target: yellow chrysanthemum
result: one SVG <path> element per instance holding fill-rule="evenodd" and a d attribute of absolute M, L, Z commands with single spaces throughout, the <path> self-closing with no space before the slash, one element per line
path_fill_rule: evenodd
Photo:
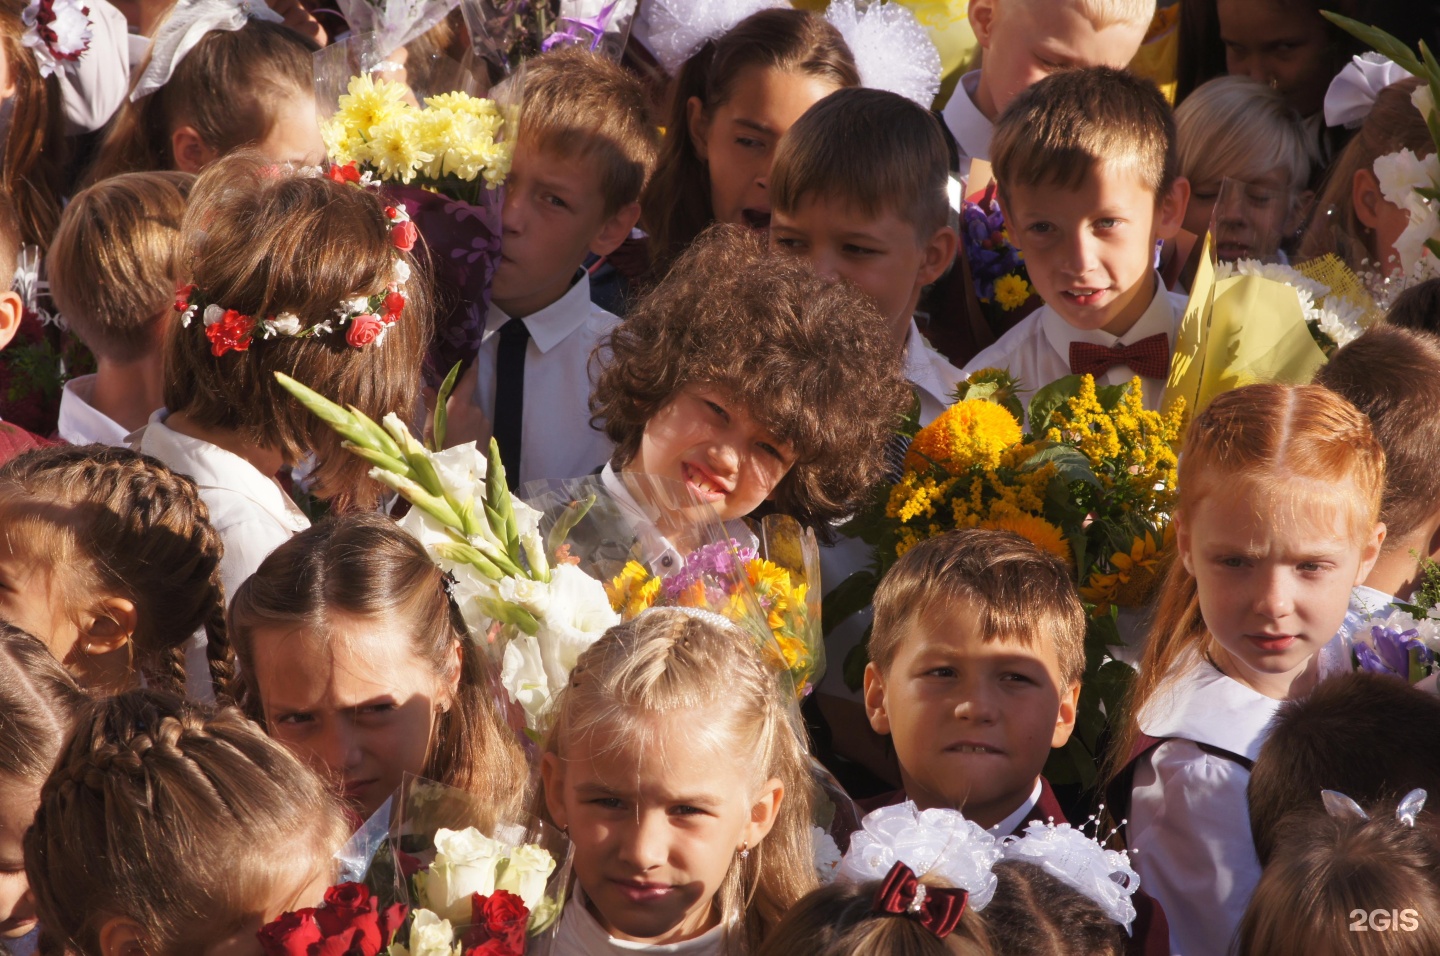
<path fill-rule="evenodd" d="M 433 155 L 421 148 L 419 136 L 419 121 L 413 113 L 399 113 L 373 129 L 369 146 L 373 163 L 382 179 L 407 183 L 411 182 L 418 170 L 433 159 Z"/>
<path fill-rule="evenodd" d="M 376 80 L 368 73 L 351 78 L 346 94 L 339 96 L 335 118 L 344 128 L 357 131 L 367 137 L 373 136 L 372 130 L 411 108 L 406 104 L 405 99 L 408 91 L 405 85 L 384 79 Z"/>
<path fill-rule="evenodd" d="M 1025 538 L 1042 550 L 1057 556 L 1067 563 L 1071 563 L 1072 559 L 1070 547 L 1062 532 L 1054 525 L 1044 519 L 1034 515 L 1017 514 L 990 518 L 979 523 L 979 527 L 996 530 L 1010 531 Z"/>
<path fill-rule="evenodd" d="M 994 290 L 995 300 L 1004 310 L 1009 311 L 1019 307 L 1027 301 L 1033 293 L 1033 289 L 1025 278 L 1015 274 L 1008 274 L 996 280 Z"/>
<path fill-rule="evenodd" d="M 916 435 L 906 456 L 905 465 L 907 470 L 924 471 L 929 467 L 926 458 L 940 464 L 952 475 L 960 475 L 976 464 L 992 470 L 1000 463 L 1002 452 L 1021 441 L 1022 435 L 1020 425 L 1010 413 L 999 405 L 984 400 L 973 400 L 955 403 Z"/>

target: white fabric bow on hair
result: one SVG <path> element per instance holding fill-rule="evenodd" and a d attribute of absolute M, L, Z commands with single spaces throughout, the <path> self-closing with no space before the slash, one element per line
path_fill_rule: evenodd
<path fill-rule="evenodd" d="M 180 0 L 156 32 L 150 48 L 150 61 L 130 93 L 130 101 L 134 102 L 164 86 L 185 56 L 211 31 L 234 31 L 240 29 L 252 18 L 283 24 L 283 17 L 273 11 L 261 0 Z"/>
<path fill-rule="evenodd" d="M 1113 921 L 1121 924 L 1129 935 L 1136 913 L 1131 897 L 1139 888 L 1140 878 L 1130 865 L 1128 854 L 1123 851 L 1108 850 L 1083 832 L 1066 823 L 1058 825 L 1033 821 L 1027 827 L 1023 837 L 1008 837 L 1002 841 L 1003 859 L 1035 864 L 1094 902 Z"/>
<path fill-rule="evenodd" d="M 851 52 L 864 87 L 884 90 L 906 97 L 926 109 L 930 108 L 940 88 L 942 65 L 940 55 L 930 35 L 910 10 L 895 2 L 874 3 L 862 11 L 857 0 L 832 0 L 824 16 L 841 34 Z"/>
<path fill-rule="evenodd" d="M 1371 50 L 1354 57 L 1333 79 L 1324 98 L 1324 118 L 1327 126 L 1335 127 L 1358 128 L 1370 111 L 1380 91 L 1396 82 L 1409 78 L 1411 74 L 1380 54 Z"/>
<path fill-rule="evenodd" d="M 936 877 L 952 887 L 968 891 L 968 906 L 980 911 L 993 899 L 998 882 L 991 869 L 1001 857 L 1001 849 L 993 834 L 966 818 L 958 811 L 946 809 L 918 810 L 912 801 L 901 804 L 877 810 L 864 817 L 861 830 L 852 835 L 849 849 L 840 863 L 836 879 L 854 883 L 884 879 L 896 862 L 904 862 L 919 878 Z"/>
<path fill-rule="evenodd" d="M 764 9 L 789 7 L 787 0 L 650 0 L 641 7 L 648 35 L 644 39 L 659 63 L 671 77 L 676 76 L 687 60 L 698 52 L 706 42 L 719 38 L 749 16 Z"/>

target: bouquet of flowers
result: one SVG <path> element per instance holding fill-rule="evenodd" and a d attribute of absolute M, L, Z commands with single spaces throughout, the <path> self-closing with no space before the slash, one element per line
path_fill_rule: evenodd
<path fill-rule="evenodd" d="M 869 603 L 880 578 L 905 552 L 922 541 L 956 529 L 987 528 L 1015 532 L 1066 562 L 1092 611 L 1086 645 L 1087 663 L 1075 736 L 1045 771 L 1054 780 L 1092 784 L 1107 714 L 1116 714 L 1132 673 L 1128 665 L 1111 658 L 1109 648 L 1122 644 L 1115 608 L 1145 606 L 1165 569 L 1175 500 L 1176 452 L 1186 410 L 1182 401 L 1163 414 L 1143 408 L 1139 378 L 1123 386 L 1097 386 L 1091 376 L 1069 376 L 1035 391 L 1026 410 L 1016 396 L 1017 383 L 1004 371 L 985 370 L 972 375 L 958 390 L 956 403 L 913 437 L 899 480 L 883 490 L 872 508 L 848 525 L 845 533 L 862 538 L 873 547 L 873 568 L 844 581 L 825 599 L 826 620 L 840 620 Z M 866 660 L 863 644 L 845 665 L 847 683 L 858 688 Z"/>
<path fill-rule="evenodd" d="M 997 306 L 1007 313 L 1024 305 L 1035 293 L 1019 250 L 1009 242 L 1007 227 L 998 202 L 991 192 L 977 202 L 966 201 L 963 205 L 961 234 L 965 252 L 980 303 Z"/>
<path fill-rule="evenodd" d="M 384 905 L 362 883 L 348 882 L 330 888 L 325 892 L 323 905 L 286 913 L 261 928 L 257 934 L 264 956 L 308 956 L 333 953 L 345 956 L 377 956 L 395 950 L 388 948 L 411 912 L 405 904 Z"/>
<path fill-rule="evenodd" d="M 1361 623 L 1353 635 L 1352 651 L 1355 669 L 1366 672 L 1392 675 L 1433 691 L 1437 689 L 1437 657 L 1440 653 L 1440 604 L 1427 609 L 1405 606 L 1391 606 Z"/>
<path fill-rule="evenodd" d="M 475 52 L 491 67 L 492 77 L 510 75 L 524 60 L 559 46 L 580 45 L 618 62 L 624 50 L 637 5 L 636 0 L 463 0 L 462 7 Z"/>
<path fill-rule="evenodd" d="M 1328 255 L 1297 267 L 1248 259 L 1219 263 L 1214 274 L 1217 283 L 1234 276 L 1255 276 L 1292 287 L 1298 296 L 1303 317 L 1310 335 L 1326 356 L 1347 344 L 1381 317 L 1378 311 L 1365 293 L 1358 280 L 1336 256 Z"/>
<path fill-rule="evenodd" d="M 547 541 L 540 536 L 540 513 L 508 491 L 497 447 L 492 439 L 487 458 L 470 442 L 438 452 L 422 445 L 393 413 L 380 426 L 353 408 L 343 408 L 279 372 L 280 384 L 346 439 L 345 447 L 371 463 L 370 477 L 395 491 L 413 506 L 400 523 L 424 545 L 432 558 L 454 578 L 453 596 L 474 638 L 502 665 L 502 681 L 513 702 L 523 707 L 530 732 L 538 733 L 553 694 L 565 683 L 580 654 L 619 620 L 600 582 L 567 560 L 563 547 L 567 531 L 583 517 L 591 502 L 576 502 L 560 519 Z M 456 367 L 440 390 L 433 429 L 435 448 L 443 446 L 445 431 L 444 403 L 458 371 Z"/>
<path fill-rule="evenodd" d="M 613 608 L 628 620 L 651 606 L 683 606 L 712 611 L 740 623 L 753 633 L 770 635 L 774 640 L 762 640 L 761 650 L 792 680 L 798 698 L 809 694 L 823 669 L 824 651 L 820 630 L 819 595 L 819 554 L 813 532 L 787 517 L 775 515 L 762 519 L 756 545 L 730 538 L 703 545 L 686 556 L 679 571 L 656 577 L 643 563 L 631 559 L 605 586 Z"/>

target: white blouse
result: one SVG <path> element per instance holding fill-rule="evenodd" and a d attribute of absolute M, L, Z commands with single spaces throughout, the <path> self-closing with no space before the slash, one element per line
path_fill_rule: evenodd
<path fill-rule="evenodd" d="M 586 907 L 583 893 L 577 883 L 567 903 L 554 936 L 548 940 L 536 940 L 532 950 L 538 956 L 606 956 L 610 954 L 644 953 L 673 956 L 719 956 L 726 952 L 724 925 L 719 925 L 695 938 L 671 944 L 652 944 L 615 938 L 606 931 Z"/>

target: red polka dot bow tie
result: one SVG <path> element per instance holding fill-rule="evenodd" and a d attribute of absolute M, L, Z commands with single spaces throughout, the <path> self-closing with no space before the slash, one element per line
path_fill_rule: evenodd
<path fill-rule="evenodd" d="M 1169 340 L 1165 334 L 1160 333 L 1139 340 L 1128 345 L 1110 347 L 1084 342 L 1071 342 L 1069 350 L 1069 361 L 1072 373 L 1079 375 L 1088 374 L 1098 377 L 1114 367 L 1121 365 L 1129 367 L 1133 372 L 1145 378 L 1165 380 L 1168 376 L 1170 364 Z"/>
<path fill-rule="evenodd" d="M 916 919 L 937 937 L 943 939 L 955 929 L 963 915 L 968 897 L 966 890 L 935 887 L 921 884 L 912 870 L 902 862 L 896 862 L 891 869 L 877 892 L 872 909 L 877 914 L 898 916 Z"/>

